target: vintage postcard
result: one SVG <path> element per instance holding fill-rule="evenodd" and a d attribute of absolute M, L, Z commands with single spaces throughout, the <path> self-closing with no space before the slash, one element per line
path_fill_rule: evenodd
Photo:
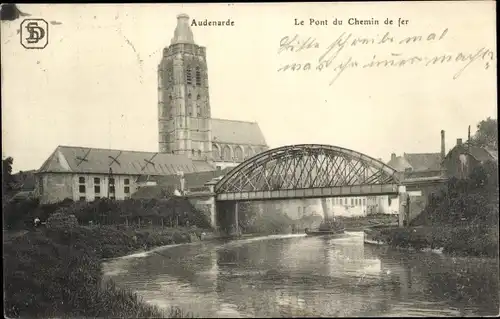
<path fill-rule="evenodd" d="M 11 318 L 111 317 L 116 318 L 241 317 L 490 316 L 499 315 L 499 240 L 496 5 L 490 1 L 350 2 L 325 3 L 109 4 L 1 4 L 2 197 L 4 282 L 4 316 Z"/>

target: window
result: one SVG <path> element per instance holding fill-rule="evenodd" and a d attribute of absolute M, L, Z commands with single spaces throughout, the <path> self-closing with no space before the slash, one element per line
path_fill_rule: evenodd
<path fill-rule="evenodd" d="M 231 161 L 231 149 L 226 145 L 223 150 L 223 157 L 222 157 L 224 161 Z"/>
<path fill-rule="evenodd" d="M 124 189 L 124 193 L 128 194 L 129 192 L 130 194 L 130 187 L 129 186 L 125 186 Z"/>
<path fill-rule="evenodd" d="M 366 199 L 363 199 L 363 205 L 366 205 Z"/>
<path fill-rule="evenodd" d="M 201 72 L 200 67 L 196 67 L 195 77 L 196 79 L 196 84 L 197 86 L 201 86 Z"/>
<path fill-rule="evenodd" d="M 201 150 L 198 150 L 198 156 L 202 157 L 201 156 L 202 154 Z"/>
<path fill-rule="evenodd" d="M 84 184 L 85 182 L 85 177 L 79 177 L 79 182 L 80 184 Z"/>
<path fill-rule="evenodd" d="M 188 99 L 191 99 L 192 97 L 191 93 L 188 94 Z"/>
<path fill-rule="evenodd" d="M 242 147 L 237 146 L 235 149 L 234 153 L 235 157 L 235 159 L 238 163 L 239 162 L 243 160 L 243 152 L 241 148 Z"/>
<path fill-rule="evenodd" d="M 339 200 L 340 205 L 344 204 L 343 203 L 343 201 L 341 197 Z"/>
<path fill-rule="evenodd" d="M 354 204 L 354 201 L 351 197 L 351 201 L 349 202 L 351 202 L 351 206 L 355 205 Z"/>
<path fill-rule="evenodd" d="M 173 81 L 173 71 L 171 67 L 169 67 L 168 69 L 167 67 L 168 81 L 170 83 L 174 82 Z"/>
<path fill-rule="evenodd" d="M 100 178 L 94 178 L 94 184 L 100 184 Z"/>
<path fill-rule="evenodd" d="M 192 83 L 192 78 L 191 69 L 189 66 L 186 70 L 186 81 L 188 85 L 191 85 Z"/>
<path fill-rule="evenodd" d="M 200 94 L 197 95 L 197 100 L 200 100 L 201 98 Z"/>
<path fill-rule="evenodd" d="M 127 177 L 125 180 L 124 178 L 124 183 L 125 185 L 129 185 L 130 183 L 130 181 Z"/>
<path fill-rule="evenodd" d="M 79 198 L 80 201 L 85 201 L 86 199 L 86 197 L 82 196 L 80 197 Z"/>
<path fill-rule="evenodd" d="M 97 194 L 99 194 L 101 190 L 99 185 L 95 185 L 94 188 L 94 192 Z"/>
<path fill-rule="evenodd" d="M 86 188 L 85 185 L 79 185 L 79 192 L 81 193 L 85 193 L 86 192 Z"/>
<path fill-rule="evenodd" d="M 220 158 L 221 157 L 219 148 L 216 146 L 218 145 L 212 144 L 212 155 L 214 160 L 219 160 Z"/>

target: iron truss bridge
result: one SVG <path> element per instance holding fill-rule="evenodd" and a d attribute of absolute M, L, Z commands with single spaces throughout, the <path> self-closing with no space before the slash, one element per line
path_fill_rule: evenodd
<path fill-rule="evenodd" d="M 361 153 L 352 150 L 330 145 L 302 144 L 271 149 L 250 158 L 233 169 L 218 182 L 215 186 L 216 199 L 220 201 L 230 200 L 235 201 L 278 199 L 311 198 L 352 196 L 372 196 L 398 193 L 398 187 L 401 183 L 398 178 L 397 171 L 378 160 Z"/>

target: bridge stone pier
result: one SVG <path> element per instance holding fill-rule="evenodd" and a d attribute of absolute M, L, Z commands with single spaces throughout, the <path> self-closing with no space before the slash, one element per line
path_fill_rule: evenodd
<path fill-rule="evenodd" d="M 239 209 L 240 203 L 236 201 L 227 201 L 223 202 L 217 203 L 216 208 L 216 226 L 222 235 L 227 235 L 233 237 L 237 237 L 241 235 L 241 231 L 239 225 Z"/>

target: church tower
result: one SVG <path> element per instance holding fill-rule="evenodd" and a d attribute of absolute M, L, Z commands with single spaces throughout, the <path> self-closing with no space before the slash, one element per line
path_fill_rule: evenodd
<path fill-rule="evenodd" d="M 184 154 L 195 160 L 212 160 L 211 125 L 211 113 L 209 97 L 208 74 L 206 56 L 206 48 L 194 43 L 193 34 L 189 24 L 189 16 L 181 13 L 177 18 L 177 25 L 170 46 L 163 49 L 163 56 L 158 68 L 158 114 L 159 136 L 159 151 L 164 153 L 179 154 Z"/>

